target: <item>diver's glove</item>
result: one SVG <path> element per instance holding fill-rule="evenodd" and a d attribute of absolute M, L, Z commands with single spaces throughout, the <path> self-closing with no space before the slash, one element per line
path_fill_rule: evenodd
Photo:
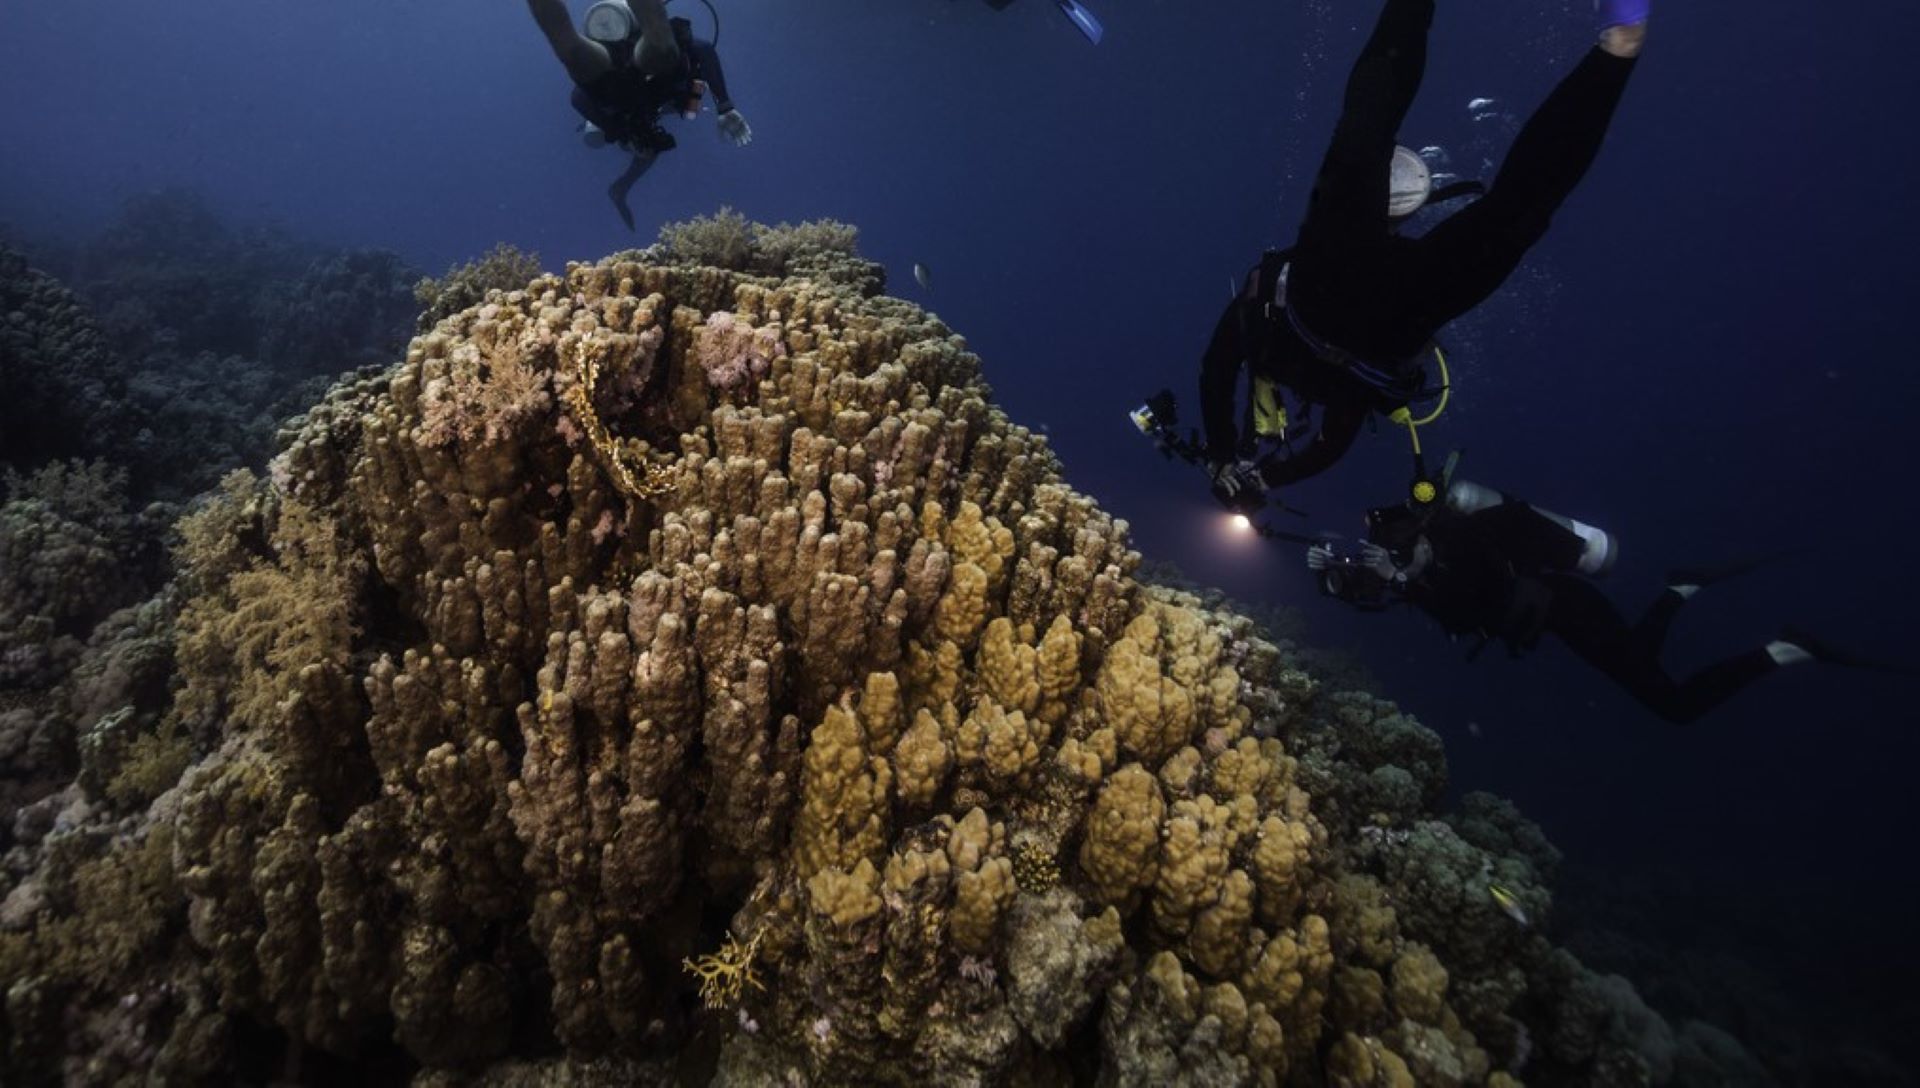
<path fill-rule="evenodd" d="M 1306 555 L 1306 563 L 1309 570 L 1316 573 L 1324 573 L 1334 562 L 1335 554 L 1331 544 L 1320 543 L 1309 546 Z"/>
<path fill-rule="evenodd" d="M 745 146 L 753 140 L 751 127 L 738 109 L 728 108 L 719 114 L 718 126 L 723 137 L 735 146 Z"/>
<path fill-rule="evenodd" d="M 1267 488 L 1260 466 L 1252 460 L 1243 458 L 1236 461 L 1217 463 L 1210 469 L 1213 485 L 1213 493 L 1222 503 L 1230 507 L 1237 507 L 1258 500 Z"/>

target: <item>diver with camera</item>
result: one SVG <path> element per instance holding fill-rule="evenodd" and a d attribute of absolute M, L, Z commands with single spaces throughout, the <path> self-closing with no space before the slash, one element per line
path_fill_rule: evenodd
<path fill-rule="evenodd" d="M 1637 622 L 1630 623 L 1593 581 L 1611 572 L 1620 553 L 1617 538 L 1604 530 L 1455 476 L 1457 452 L 1436 475 L 1426 472 L 1414 427 L 1415 468 L 1405 501 L 1368 512 L 1364 539 L 1353 545 L 1328 534 L 1296 533 L 1255 520 L 1272 501 L 1264 484 L 1268 465 L 1255 460 L 1256 484 L 1230 492 L 1216 485 L 1215 493 L 1245 528 L 1264 538 L 1306 546 L 1306 563 L 1323 593 L 1364 611 L 1381 612 L 1405 603 L 1432 617 L 1451 638 L 1474 639 L 1469 661 L 1497 640 L 1519 658 L 1550 634 L 1650 710 L 1675 725 L 1694 722 L 1764 676 L 1787 666 L 1815 662 L 1912 676 L 1914 669 L 1845 653 L 1803 630 L 1785 627 L 1778 638 L 1676 680 L 1660 662 L 1669 629 L 1681 606 L 1702 588 L 1756 568 L 1765 559 L 1670 572 L 1663 591 Z M 1207 469 L 1209 452 L 1197 434 L 1180 435 L 1175 397 L 1163 390 L 1129 415 L 1165 456 Z"/>
<path fill-rule="evenodd" d="M 1784 667 L 1812 662 L 1910 674 L 1908 669 L 1848 654 L 1799 629 L 1785 628 L 1776 639 L 1676 679 L 1659 660 L 1678 610 L 1700 589 L 1758 567 L 1764 559 L 1669 573 L 1664 589 L 1637 622 L 1630 622 L 1593 581 L 1611 571 L 1618 554 L 1618 541 L 1608 532 L 1471 482 L 1450 479 L 1450 470 L 1441 484 L 1444 497 L 1430 504 L 1402 503 L 1368 512 L 1366 537 L 1356 550 L 1326 539 L 1308 546 L 1306 562 L 1324 593 L 1367 611 L 1381 611 L 1406 602 L 1434 619 L 1451 637 L 1477 639 L 1469 660 L 1495 640 L 1519 658 L 1550 635 L 1654 713 L 1676 725 L 1698 720 L 1756 681 Z"/>
<path fill-rule="evenodd" d="M 1250 493 L 1288 486 L 1330 468 L 1350 449 L 1368 418 L 1378 413 L 1398 420 L 1445 396 L 1447 362 L 1435 339 L 1441 329 L 1491 296 L 1541 238 L 1596 159 L 1645 43 L 1651 0 L 1597 0 L 1598 40 L 1526 122 L 1491 185 L 1468 181 L 1438 188 L 1422 156 L 1396 141 L 1424 74 L 1435 0 L 1386 0 L 1374 29 L 1349 74 L 1342 109 L 1293 246 L 1266 252 L 1238 286 L 1216 324 L 1200 366 L 1201 406 L 1214 494 L 1235 507 Z M 1420 209 L 1476 194 L 1478 198 L 1414 237 L 1404 229 Z M 1235 420 L 1236 385 L 1243 369 L 1247 375 L 1247 415 Z M 1286 448 L 1283 456 L 1261 456 L 1251 448 L 1267 441 Z"/>

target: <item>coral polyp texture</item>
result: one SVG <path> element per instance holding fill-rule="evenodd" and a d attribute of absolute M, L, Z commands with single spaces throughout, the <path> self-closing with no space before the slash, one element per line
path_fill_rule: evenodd
<path fill-rule="evenodd" d="M 189 528 L 176 637 L 180 682 L 165 735 L 196 738 L 195 763 L 159 799 L 53 861 L 46 908 L 12 911 L 0 939 L 9 1063 L 24 1079 L 208 1078 L 244 1069 L 374 1066 L 435 1076 L 701 1078 L 724 1084 L 1502 1085 L 1647 1083 L 1659 1073 L 1643 1042 L 1662 1021 L 1502 911 L 1487 889 L 1498 882 L 1544 919 L 1552 848 L 1510 808 L 1484 800 L 1456 827 L 1434 812 L 1446 774 L 1437 737 L 1369 695 L 1320 693 L 1247 619 L 1138 580 L 1125 526 L 1069 486 L 1045 440 L 1002 414 L 963 340 L 921 308 L 878 294 L 882 272 L 853 254 L 850 229 L 751 230 L 730 246 L 736 268 L 692 263 L 667 245 L 567 268 L 441 319 L 388 371 L 340 385 L 304 419 L 265 479 L 233 479 Z"/>

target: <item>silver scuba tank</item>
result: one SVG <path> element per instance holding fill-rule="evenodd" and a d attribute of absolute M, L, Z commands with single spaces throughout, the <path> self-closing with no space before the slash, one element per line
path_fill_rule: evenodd
<path fill-rule="evenodd" d="M 1578 542 L 1577 554 L 1570 555 L 1563 569 L 1595 577 L 1609 573 L 1617 562 L 1619 547 L 1617 538 L 1602 529 L 1539 507 L 1522 503 L 1529 510 L 1571 534 Z M 1447 489 L 1446 502 L 1449 509 L 1461 515 L 1475 514 L 1504 504 L 1521 502 L 1494 489 L 1463 480 L 1453 480 Z"/>

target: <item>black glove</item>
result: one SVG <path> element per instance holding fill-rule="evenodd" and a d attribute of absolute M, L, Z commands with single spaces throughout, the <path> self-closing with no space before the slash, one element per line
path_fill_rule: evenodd
<path fill-rule="evenodd" d="M 1333 546 L 1329 543 L 1317 543 L 1309 547 L 1306 556 L 1306 563 L 1309 570 L 1315 573 L 1323 573 L 1335 564 L 1336 558 Z"/>
<path fill-rule="evenodd" d="M 1267 486 L 1259 465 L 1250 459 L 1240 459 L 1232 462 L 1215 463 L 1210 469 L 1215 497 L 1229 508 L 1242 508 L 1259 505 L 1263 501 Z"/>

